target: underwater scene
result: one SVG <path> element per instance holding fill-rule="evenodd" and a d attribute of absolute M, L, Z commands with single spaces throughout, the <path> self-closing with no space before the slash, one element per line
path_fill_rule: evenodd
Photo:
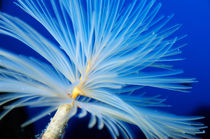
<path fill-rule="evenodd" d="M 7 139 L 138 139 L 195 139 L 199 138 L 210 139 L 210 133 L 209 129 L 210 123 L 210 0 L 204 0 L 74 0 L 0 0 L 0 139 Z"/>

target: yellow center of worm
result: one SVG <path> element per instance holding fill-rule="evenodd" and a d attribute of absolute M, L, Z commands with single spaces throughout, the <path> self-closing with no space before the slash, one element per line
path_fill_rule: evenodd
<path fill-rule="evenodd" d="M 84 95 L 84 93 L 82 93 L 82 91 L 77 87 L 76 86 L 73 90 L 72 94 L 72 98 L 75 99 L 77 99 L 75 98 L 79 95 Z"/>
<path fill-rule="evenodd" d="M 78 95 L 84 95 L 83 91 L 79 88 L 81 87 L 77 87 L 82 85 L 81 84 L 86 80 L 86 76 L 88 75 L 86 75 L 84 79 L 83 80 L 83 76 L 80 77 L 80 81 L 81 81 L 79 85 L 74 88 L 72 94 L 73 95 L 70 95 L 71 98 L 76 99 Z M 88 64 L 86 68 L 86 74 L 87 74 L 89 73 L 90 69 L 90 61 L 88 61 Z"/>

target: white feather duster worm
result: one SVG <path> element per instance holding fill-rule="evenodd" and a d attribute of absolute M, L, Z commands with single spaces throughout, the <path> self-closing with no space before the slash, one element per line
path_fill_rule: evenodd
<path fill-rule="evenodd" d="M 35 59 L 17 55 L 0 49 L 0 92 L 9 92 L 5 95 L 1 95 L 0 103 L 1 105 L 13 100 L 19 99 L 7 107 L 4 112 L 0 115 L 1 118 L 14 108 L 22 106 L 39 107 L 48 106 L 49 108 L 23 124 L 25 126 L 36 121 L 51 112 L 55 111 L 58 107 L 71 104 L 70 112 L 67 113 L 67 119 L 76 114 L 79 107 L 82 110 L 78 117 L 84 117 L 88 112 L 92 115 L 88 126 L 91 128 L 96 125 L 100 130 L 106 125 L 114 139 L 121 134 L 126 138 L 132 138 L 132 135 L 124 122 L 130 123 L 139 127 L 143 132 L 147 138 L 196 138 L 196 134 L 203 133 L 204 125 L 193 121 L 203 117 L 185 117 L 152 111 L 148 106 L 163 106 L 162 101 L 158 96 L 147 98 L 142 95 L 133 95 L 128 93 L 145 86 L 154 87 L 178 91 L 185 91 L 190 88 L 184 84 L 194 82 L 194 79 L 187 79 L 172 77 L 183 72 L 179 70 L 174 70 L 169 66 L 164 64 L 165 61 L 175 61 L 181 59 L 172 56 L 179 54 L 182 46 L 172 47 L 181 37 L 172 38 L 170 35 L 180 28 L 180 24 L 169 27 L 165 26 L 172 17 L 156 16 L 161 6 L 162 5 L 154 0 L 135 0 L 131 1 L 119 0 L 46 0 L 18 0 L 17 5 L 43 25 L 58 43 L 56 45 L 44 37 L 24 22 L 19 19 L 3 13 L 0 14 L 0 33 L 10 36 L 19 40 L 34 50 L 47 60 L 51 64 L 48 65 Z M 149 68 L 158 69 L 159 72 L 148 70 Z"/>

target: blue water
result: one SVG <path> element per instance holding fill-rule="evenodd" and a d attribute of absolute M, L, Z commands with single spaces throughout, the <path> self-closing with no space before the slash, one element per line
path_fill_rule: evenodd
<path fill-rule="evenodd" d="M 197 78 L 198 82 L 193 85 L 193 89 L 191 90 L 191 94 L 183 95 L 175 95 L 173 99 L 171 100 L 173 104 L 177 106 L 177 108 L 184 112 L 192 111 L 194 109 L 201 106 L 210 106 L 210 48 L 210 0 L 180 0 L 172 1 L 165 0 L 163 3 L 163 7 L 162 9 L 164 13 L 169 13 L 173 12 L 176 16 L 174 18 L 173 23 L 180 23 L 184 25 L 179 32 L 188 34 L 188 37 L 184 41 L 188 43 L 188 46 L 183 49 L 183 56 L 187 59 L 178 63 L 176 67 L 181 67 L 185 71 L 184 75 L 193 77 Z"/>
<path fill-rule="evenodd" d="M 165 110 L 178 114 L 187 115 L 195 114 L 198 109 L 202 108 L 206 108 L 210 115 L 210 1 L 208 0 L 162 0 L 163 5 L 160 13 L 166 15 L 175 14 L 175 16 L 169 24 L 183 24 L 183 26 L 177 33 L 178 35 L 187 33 L 188 37 L 181 41 L 189 44 L 181 50 L 184 52 L 180 55 L 186 59 L 184 61 L 174 62 L 174 67 L 186 71 L 181 75 L 184 77 L 195 77 L 198 82 L 193 84 L 193 89 L 188 93 L 184 93 L 168 91 L 159 89 L 154 91 L 157 91 L 157 93 L 168 99 L 167 103 L 174 106 Z M 2 7 L 1 11 L 8 13 L 14 16 L 17 16 L 25 21 L 41 32 L 41 33 L 50 38 L 48 32 L 36 21 L 26 14 L 16 6 L 9 0 L 2 0 Z M 0 47 L 7 49 L 16 53 L 22 54 L 35 57 L 41 59 L 38 54 L 37 54 L 21 43 L 15 40 L 1 35 L 0 38 Z M 148 94 L 150 89 L 148 89 Z"/>

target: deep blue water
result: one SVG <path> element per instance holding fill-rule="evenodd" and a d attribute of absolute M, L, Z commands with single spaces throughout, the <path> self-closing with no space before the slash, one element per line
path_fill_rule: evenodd
<path fill-rule="evenodd" d="M 181 75 L 184 77 L 195 77 L 198 82 L 193 84 L 193 88 L 190 93 L 185 93 L 175 92 L 164 90 L 158 89 L 157 93 L 168 99 L 167 103 L 172 105 L 172 107 L 164 109 L 173 113 L 185 115 L 198 114 L 198 109 L 206 110 L 207 116 L 208 112 L 210 115 L 210 1 L 208 0 L 162 0 L 163 5 L 160 13 L 167 15 L 174 13 L 175 17 L 171 20 L 170 24 L 183 24 L 183 27 L 176 34 L 186 34 L 189 36 L 182 41 L 189 44 L 181 50 L 184 52 L 180 56 L 185 58 L 185 61 L 174 62 L 174 67 L 180 69 L 184 69 L 185 73 Z M 14 16 L 17 16 L 27 22 L 46 36 L 50 38 L 49 34 L 43 28 L 39 23 L 26 14 L 16 6 L 9 0 L 2 0 L 1 11 L 8 13 Z M 33 56 L 40 59 L 39 55 L 32 51 L 21 43 L 15 40 L 1 35 L 0 38 L 0 47 L 11 51 L 16 53 L 23 54 L 29 56 Z M 152 91 L 157 91 L 149 88 L 147 92 Z"/>

